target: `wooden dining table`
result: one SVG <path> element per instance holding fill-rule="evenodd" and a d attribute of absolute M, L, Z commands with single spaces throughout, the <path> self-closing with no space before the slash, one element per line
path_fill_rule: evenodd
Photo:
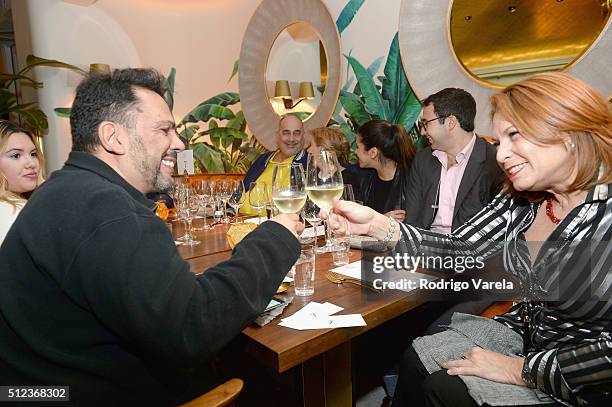
<path fill-rule="evenodd" d="M 246 351 L 260 363 L 275 372 L 280 374 L 294 368 L 298 369 L 302 381 L 301 394 L 305 406 L 350 406 L 354 404 L 352 386 L 351 343 L 353 339 L 418 306 L 424 302 L 418 290 L 407 292 L 396 290 L 388 290 L 378 293 L 353 284 L 334 284 L 326 279 L 325 273 L 334 267 L 330 253 L 316 255 L 316 273 L 314 294 L 307 297 L 294 296 L 293 287 L 282 295 L 295 297 L 285 309 L 282 314 L 263 327 L 249 326 L 242 332 L 246 337 Z M 367 326 L 334 329 L 296 330 L 278 325 L 281 319 L 291 315 L 311 301 L 330 302 L 345 309 L 338 314 L 362 314 Z M 212 229 L 195 233 L 202 243 L 195 246 L 177 246 L 178 252 L 190 263 L 192 272 L 199 273 L 231 257 L 231 250 L 226 237 L 229 225 L 217 225 Z M 362 254 L 360 250 L 350 249 L 349 262 L 360 260 Z M 175 239 L 182 231 L 182 226 L 175 222 L 173 232 Z"/>

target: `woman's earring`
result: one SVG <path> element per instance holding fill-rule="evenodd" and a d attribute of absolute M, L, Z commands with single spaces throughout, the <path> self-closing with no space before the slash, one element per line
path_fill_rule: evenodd
<path fill-rule="evenodd" d="M 569 140 L 568 145 L 571 150 L 574 150 L 576 147 L 575 142 L 574 144 L 571 140 L 570 142 Z"/>

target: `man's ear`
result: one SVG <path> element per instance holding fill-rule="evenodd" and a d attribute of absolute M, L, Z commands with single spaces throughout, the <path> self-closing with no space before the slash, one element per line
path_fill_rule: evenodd
<path fill-rule="evenodd" d="M 451 130 L 455 128 L 455 127 L 459 125 L 458 120 L 455 115 L 449 115 L 446 119 L 445 123 L 448 127 L 449 130 Z"/>
<path fill-rule="evenodd" d="M 98 136 L 102 147 L 108 152 L 112 154 L 121 155 L 125 154 L 127 151 L 127 145 L 125 135 L 125 131 L 116 123 L 105 121 L 100 124 L 98 128 Z"/>

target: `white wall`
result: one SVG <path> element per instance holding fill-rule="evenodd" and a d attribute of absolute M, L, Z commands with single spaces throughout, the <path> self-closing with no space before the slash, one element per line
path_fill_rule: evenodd
<path fill-rule="evenodd" d="M 108 63 L 113 68 L 130 67 L 153 67 L 166 74 L 173 65 L 177 70 L 174 113 L 176 118 L 180 118 L 199 102 L 220 92 L 237 90 L 237 80 L 227 83 L 234 61 L 238 58 L 243 34 L 250 18 L 260 1 L 256 0 L 100 0 L 87 8 L 57 0 L 20 0 L 13 2 L 18 51 L 22 60 L 29 53 L 86 67 L 91 63 Z M 379 56 L 386 55 L 392 38 L 397 30 L 400 0 L 366 0 L 358 14 L 342 36 L 342 46 L 345 53 L 352 49 L 352 54 L 366 66 Z M 38 92 L 39 105 L 49 117 L 49 134 L 44 138 L 49 171 L 62 167 L 71 147 L 68 119 L 55 118 L 53 107 L 70 106 L 79 77 L 73 73 L 47 68 L 37 68 L 36 77 L 45 83 L 45 88 Z M 324 0 L 335 20 L 348 0 Z M 31 46 L 27 42 L 24 31 L 30 35 Z"/>

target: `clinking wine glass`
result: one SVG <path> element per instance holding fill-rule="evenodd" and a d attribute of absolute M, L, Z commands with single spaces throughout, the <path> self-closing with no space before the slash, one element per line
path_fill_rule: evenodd
<path fill-rule="evenodd" d="M 343 180 L 336 154 L 334 151 L 322 150 L 317 154 L 309 155 L 306 174 L 306 191 L 309 198 L 323 211 L 328 215 L 333 205 L 334 198 L 340 198 L 343 192 Z M 326 224 L 326 245 L 317 249 L 318 253 L 330 252 L 334 250 L 334 246 L 330 235 L 330 231 Z"/>
<path fill-rule="evenodd" d="M 268 189 L 266 184 L 262 182 L 251 182 L 249 190 L 249 202 L 251 206 L 257 211 L 258 215 L 258 224 L 261 224 L 261 210 L 265 207 L 269 200 Z"/>
<path fill-rule="evenodd" d="M 234 223 L 237 223 L 239 214 L 240 207 L 244 204 L 246 195 L 244 192 L 244 184 L 242 180 L 234 180 L 233 183 L 233 191 L 228 201 L 228 203 L 234 210 L 235 215 L 235 219 Z"/>
<path fill-rule="evenodd" d="M 320 224 L 321 226 L 322 221 L 319 216 L 320 209 L 311 199 L 307 198 L 301 213 L 303 219 L 314 228 L 314 236 L 315 252 L 318 248 L 317 239 L 318 235 L 317 231 Z"/>
<path fill-rule="evenodd" d="M 281 164 L 275 164 L 273 171 L 272 184 L 272 201 L 281 213 L 298 213 L 302 208 L 306 200 L 305 179 L 304 169 L 300 163 Z"/>

